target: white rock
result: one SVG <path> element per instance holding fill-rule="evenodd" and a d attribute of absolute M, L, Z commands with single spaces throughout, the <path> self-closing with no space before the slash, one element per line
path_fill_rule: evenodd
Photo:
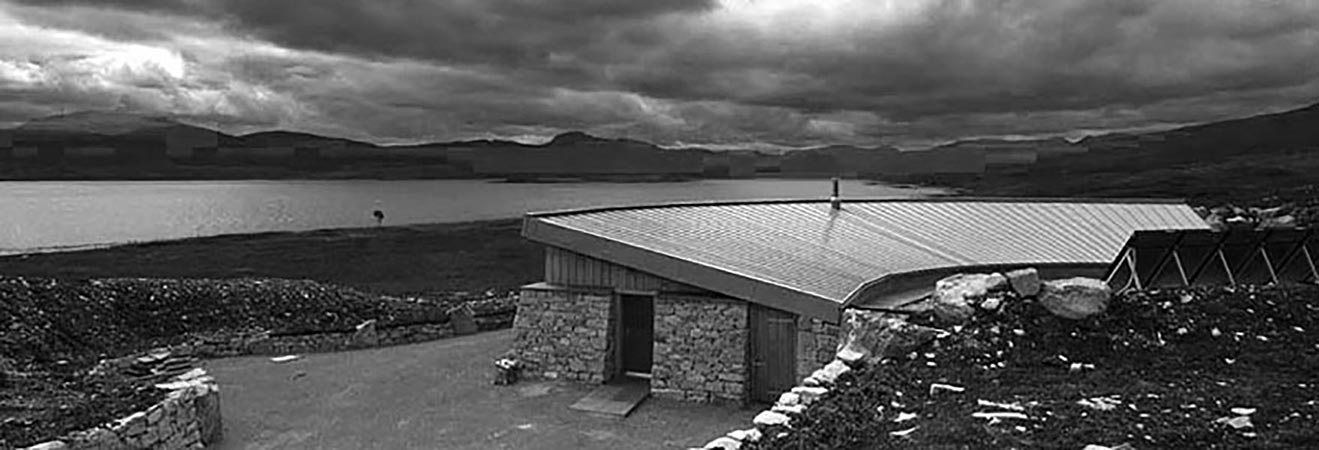
<path fill-rule="evenodd" d="M 63 450 L 69 447 L 67 444 L 61 441 L 50 441 L 47 442 L 28 447 L 21 450 Z"/>
<path fill-rule="evenodd" d="M 1003 300 L 998 297 L 989 297 L 979 304 L 980 308 L 991 311 L 997 311 L 1002 304 Z"/>
<path fill-rule="evenodd" d="M 809 405 L 829 391 L 827 388 L 815 386 L 801 386 L 792 388 L 791 392 L 799 396 L 799 404 Z"/>
<path fill-rule="evenodd" d="M 273 357 L 269 360 L 276 363 L 283 363 L 293 361 L 301 358 L 301 355 L 287 355 L 283 356 Z"/>
<path fill-rule="evenodd" d="M 972 317 L 975 311 L 971 303 L 971 299 L 982 297 L 988 292 L 988 283 L 989 275 L 983 274 L 958 274 L 936 281 L 932 309 L 936 317 L 945 322 L 956 323 L 964 322 Z"/>
<path fill-rule="evenodd" d="M 791 392 L 782 393 L 776 403 L 777 405 L 790 406 L 797 405 L 801 403 L 801 398 L 800 394 L 795 393 Z"/>
<path fill-rule="evenodd" d="M 1225 417 L 1215 420 L 1215 423 L 1223 423 L 1235 429 L 1251 428 L 1253 425 L 1249 416 L 1238 416 L 1236 417 Z"/>
<path fill-rule="evenodd" d="M 1254 408 L 1250 408 L 1238 407 L 1233 409 L 1232 407 L 1231 412 L 1240 416 L 1247 416 L 1253 414 L 1257 410 Z"/>
<path fill-rule="evenodd" d="M 771 408 L 771 411 L 786 414 L 800 414 L 806 409 L 806 405 L 794 405 L 790 406 L 782 405 L 776 405 Z"/>
<path fill-rule="evenodd" d="M 858 367 L 875 362 L 880 359 L 905 354 L 925 346 L 938 337 L 943 331 L 907 322 L 906 318 L 896 314 L 849 309 L 844 312 L 842 324 L 843 331 L 835 358 L 853 367 Z"/>
<path fill-rule="evenodd" d="M 917 426 L 902 430 L 895 431 L 888 433 L 892 436 L 899 437 L 903 437 L 908 435 L 912 433 L 917 430 L 920 426 Z"/>
<path fill-rule="evenodd" d="M 709 450 L 719 449 L 726 450 L 737 450 L 741 448 L 743 442 L 725 436 L 716 439 L 706 444 L 706 446 L 702 449 Z"/>
<path fill-rule="evenodd" d="M 753 418 L 753 423 L 757 425 L 764 426 L 785 425 L 789 423 L 791 419 L 787 415 L 772 411 L 763 411 Z"/>
<path fill-rule="evenodd" d="M 1025 414 L 1017 412 L 978 412 L 971 415 L 976 418 L 997 420 L 998 419 L 1020 419 L 1024 420 L 1029 418 Z"/>
<path fill-rule="evenodd" d="M 727 437 L 745 442 L 754 442 L 759 440 L 762 436 L 760 430 L 755 428 L 752 428 L 744 430 L 735 430 L 729 433 Z"/>
<path fill-rule="evenodd" d="M 847 346 L 840 350 L 836 354 L 836 359 L 840 360 L 849 365 L 854 366 L 861 364 L 867 356 L 867 352 L 859 351 L 851 346 Z"/>
<path fill-rule="evenodd" d="M 996 272 L 988 275 L 985 279 L 986 292 L 991 292 L 1005 290 L 1010 288 L 1008 278 L 1001 273 Z"/>
<path fill-rule="evenodd" d="M 178 376 L 177 375 L 176 379 L 184 381 L 193 379 L 201 377 L 206 375 L 206 370 L 199 368 L 194 368 Z"/>
<path fill-rule="evenodd" d="M 957 393 L 964 392 L 966 388 L 957 386 L 939 383 L 931 383 L 929 390 L 930 395 L 934 395 L 936 393 L 941 390 L 945 390 Z"/>
<path fill-rule="evenodd" d="M 1041 286 L 1040 280 L 1038 272 L 1035 268 L 1026 268 L 1011 271 L 1006 274 L 1009 284 L 1014 292 L 1023 297 L 1031 297 L 1038 294 Z"/>
<path fill-rule="evenodd" d="M 823 384 L 833 384 L 839 376 L 852 370 L 848 365 L 841 361 L 837 360 L 833 360 L 827 365 L 813 373 L 812 377 L 817 379 Z"/>
<path fill-rule="evenodd" d="M 1056 316 L 1074 320 L 1079 320 L 1099 314 L 1105 311 L 1112 293 L 1111 288 L 1102 280 L 1080 277 L 1066 279 L 1045 282 L 1039 294 L 1039 303 Z"/>

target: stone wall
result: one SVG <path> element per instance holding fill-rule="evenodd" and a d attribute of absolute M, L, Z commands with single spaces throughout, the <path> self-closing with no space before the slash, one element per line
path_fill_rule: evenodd
<path fill-rule="evenodd" d="M 655 301 L 655 338 L 654 363 L 651 384 L 652 395 L 657 397 L 702 402 L 743 402 L 747 395 L 747 380 L 748 368 L 746 362 L 747 341 L 749 336 L 747 302 L 729 299 L 668 294 L 661 294 Z"/>
<path fill-rule="evenodd" d="M 416 343 L 440 339 L 455 335 L 451 323 L 418 324 L 390 327 L 377 327 L 375 321 L 367 321 L 352 331 L 339 331 L 290 335 L 273 335 L 266 332 L 246 334 L 233 334 L 199 337 L 192 342 L 168 347 L 173 352 L 211 358 L 250 355 L 280 355 L 298 353 L 332 352 Z"/>
<path fill-rule="evenodd" d="M 839 325 L 830 324 L 814 318 L 799 317 L 797 323 L 797 349 L 796 353 L 797 363 L 797 379 L 804 379 L 816 370 L 834 359 L 843 330 Z"/>
<path fill-rule="evenodd" d="M 24 450 L 52 450 L 75 449 L 120 450 L 150 449 L 157 450 L 178 450 L 203 448 L 220 440 L 222 429 L 218 385 L 199 368 L 173 379 L 171 382 L 155 386 L 170 391 L 165 400 L 150 407 L 104 426 L 73 433 L 60 439 L 28 447 Z"/>
<path fill-rule="evenodd" d="M 578 290 L 553 287 L 541 284 L 527 287 L 522 291 L 514 324 L 515 341 L 513 351 L 524 365 L 523 375 L 533 378 L 563 379 L 596 383 L 603 382 L 612 369 L 613 340 L 609 333 L 613 304 L 613 295 L 606 291 Z"/>

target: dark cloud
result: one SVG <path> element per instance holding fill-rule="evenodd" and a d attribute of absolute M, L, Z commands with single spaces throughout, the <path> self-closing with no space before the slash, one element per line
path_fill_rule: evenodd
<path fill-rule="evenodd" d="M 1319 77 L 1319 3 L 1307 1 L 1191 0 L 814 0 L 678 0 L 645 2 L 544 0 L 20 0 L 9 11 L 25 24 L 92 34 L 116 42 L 139 43 L 177 50 L 188 62 L 189 74 L 181 79 L 140 77 L 120 84 L 143 107 L 182 104 L 197 111 L 196 95 L 234 82 L 245 88 L 211 110 L 276 111 L 262 115 L 278 125 L 312 127 L 384 139 L 456 138 L 493 133 L 542 134 L 577 129 L 665 142 L 875 143 L 881 141 L 920 142 L 972 135 L 1050 135 L 1086 130 L 1121 129 L 1218 119 L 1313 102 Z"/>

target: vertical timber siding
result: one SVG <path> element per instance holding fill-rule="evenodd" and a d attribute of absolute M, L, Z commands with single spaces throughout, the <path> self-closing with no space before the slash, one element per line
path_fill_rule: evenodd
<path fill-rule="evenodd" d="M 546 247 L 545 262 L 545 281 L 552 284 L 570 286 L 608 287 L 625 291 L 654 292 L 664 291 L 697 293 L 704 292 L 700 289 L 633 269 L 556 247 Z"/>

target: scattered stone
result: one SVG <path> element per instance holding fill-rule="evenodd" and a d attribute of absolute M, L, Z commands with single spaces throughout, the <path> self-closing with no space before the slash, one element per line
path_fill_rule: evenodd
<path fill-rule="evenodd" d="M 1038 272 L 1035 268 L 1026 268 L 1008 272 L 1006 276 L 1010 286 L 1014 292 L 1023 297 L 1033 297 L 1039 293 L 1041 284 Z"/>
<path fill-rule="evenodd" d="M 1105 311 L 1112 293 L 1111 288 L 1101 280 L 1079 277 L 1068 279 L 1054 280 L 1044 283 L 1039 294 L 1039 303 L 1054 315 L 1073 320 L 1079 320 L 1099 314 Z"/>
<path fill-rule="evenodd" d="M 1017 411 L 1024 411 L 1026 408 L 1018 403 L 1003 403 L 988 401 L 979 398 L 976 403 L 980 406 Z"/>
<path fill-rule="evenodd" d="M 881 359 L 894 357 L 906 354 L 924 347 L 946 331 L 910 323 L 900 315 L 871 311 L 849 309 L 844 312 L 843 323 L 843 337 L 836 358 L 849 366 L 856 367 L 867 364 L 871 364 Z"/>
<path fill-rule="evenodd" d="M 1134 450 L 1134 446 L 1128 443 L 1124 443 L 1116 447 L 1110 447 L 1092 444 L 1086 446 L 1083 450 Z"/>
<path fill-rule="evenodd" d="M 897 437 L 904 437 L 911 434 L 919 428 L 919 426 L 915 426 L 904 430 L 895 431 L 888 433 L 892 436 Z"/>
<path fill-rule="evenodd" d="M 1108 397 L 1095 397 L 1081 400 L 1077 402 L 1080 405 L 1088 407 L 1097 410 L 1106 411 L 1115 409 L 1121 402 L 1117 396 L 1110 396 Z"/>
<path fill-rule="evenodd" d="M 785 425 L 789 423 L 791 419 L 786 415 L 778 412 L 770 411 L 763 411 L 753 418 L 753 423 L 760 426 L 766 426 Z"/>
<path fill-rule="evenodd" d="M 283 363 L 293 361 L 301 358 L 301 355 L 287 355 L 283 356 L 273 357 L 269 360 L 275 363 Z"/>
<path fill-rule="evenodd" d="M 356 326 L 352 339 L 353 343 L 360 346 L 374 346 L 379 344 L 379 334 L 377 331 L 377 319 L 369 319 Z"/>
<path fill-rule="evenodd" d="M 1240 416 L 1247 416 L 1253 414 L 1257 410 L 1254 408 L 1250 408 L 1238 407 L 1233 409 L 1232 407 L 1231 412 Z"/>
<path fill-rule="evenodd" d="M 745 442 L 756 442 L 763 436 L 759 429 L 753 428 L 743 430 L 735 430 L 729 433 L 727 437 Z"/>
<path fill-rule="evenodd" d="M 972 414 L 972 417 L 984 419 L 996 420 L 1007 419 L 1018 419 L 1025 420 L 1029 418 L 1029 417 L 1022 413 L 1018 412 L 977 412 Z"/>
<path fill-rule="evenodd" d="M 904 412 L 900 412 L 898 416 L 894 420 L 895 423 L 900 423 L 915 419 L 919 417 L 918 415 L 914 413 Z"/>
<path fill-rule="evenodd" d="M 1225 424 L 1235 429 L 1252 428 L 1253 426 L 1249 416 L 1238 416 L 1236 417 L 1223 417 L 1214 421 L 1214 423 Z"/>
<path fill-rule="evenodd" d="M 944 390 L 951 391 L 956 393 L 960 393 L 965 391 L 964 387 L 950 385 L 938 383 L 933 383 L 930 385 L 929 394 L 932 396 L 940 390 Z"/>
<path fill-rule="evenodd" d="M 1069 372 L 1079 372 L 1083 370 L 1092 370 L 1096 368 L 1093 364 L 1089 364 L 1076 362 L 1069 365 Z"/>
<path fill-rule="evenodd" d="M 709 450 L 719 449 L 726 450 L 737 450 L 741 448 L 743 442 L 724 436 L 716 439 L 706 444 L 706 446 L 702 449 Z"/>
<path fill-rule="evenodd" d="M 1003 299 L 999 297 L 991 297 L 987 298 L 979 304 L 980 308 L 990 311 L 996 311 L 1002 306 Z"/>

